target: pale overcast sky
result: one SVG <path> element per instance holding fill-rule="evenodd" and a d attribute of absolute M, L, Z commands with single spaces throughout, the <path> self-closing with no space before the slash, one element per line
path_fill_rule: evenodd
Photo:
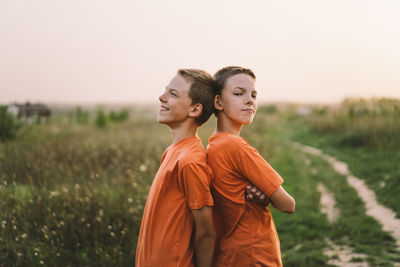
<path fill-rule="evenodd" d="M 227 65 L 238 65 L 252 68 L 257 76 L 257 86 L 260 101 L 335 102 L 347 96 L 359 97 L 384 96 L 400 97 L 400 1 L 352 0 L 323 1 L 319 0 L 277 1 L 265 0 L 261 1 L 209 0 L 198 1 L 182 0 L 155 1 L 57 0 L 0 0 L 0 103 L 8 103 L 18 101 L 70 103 L 127 103 L 142 102 L 157 103 L 157 98 L 178 68 L 194 67 L 204 69 L 212 73 Z"/>

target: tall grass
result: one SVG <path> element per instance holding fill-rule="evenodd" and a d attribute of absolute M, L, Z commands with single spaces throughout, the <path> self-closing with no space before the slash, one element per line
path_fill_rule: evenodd
<path fill-rule="evenodd" d="M 100 130 L 88 125 L 54 123 L 49 125 L 26 125 L 17 140 L 0 145 L 0 211 L 0 265 L 9 266 L 71 266 L 75 265 L 106 266 L 133 266 L 137 238 L 141 218 L 148 190 L 159 163 L 163 151 L 170 143 L 169 132 L 153 121 L 137 119 Z"/>
<path fill-rule="evenodd" d="M 159 164 L 162 153 L 171 142 L 169 128 L 155 122 L 155 112 L 148 110 L 136 110 L 130 120 L 111 124 L 99 130 L 94 123 L 81 123 L 75 119 L 65 119 L 71 111 L 60 113 L 48 124 L 23 125 L 14 140 L 0 144 L 0 262 L 1 266 L 133 266 L 138 233 L 148 191 Z M 285 187 L 297 200 L 297 209 L 295 215 L 274 214 L 281 239 L 284 264 L 288 266 L 326 266 L 327 257 L 321 253 L 326 244 L 323 239 L 328 231 L 334 240 L 333 229 L 319 211 L 318 194 L 315 189 L 319 176 L 312 176 L 304 164 L 302 156 L 284 143 L 289 127 L 295 128 L 296 124 L 283 127 L 279 109 L 267 107 L 258 115 L 252 125 L 243 127 L 242 134 L 285 178 Z M 214 130 L 215 122 L 214 118 L 200 128 L 199 133 L 204 145 Z M 331 116 L 335 111 L 328 110 L 312 117 Z M 340 238 L 348 233 L 343 232 L 337 233 Z M 387 237 L 378 235 L 379 242 Z M 321 166 L 321 174 L 328 168 Z M 325 180 L 339 180 L 326 176 Z M 351 225 L 355 230 L 357 225 Z"/>
<path fill-rule="evenodd" d="M 400 176 L 400 99 L 375 98 L 377 99 L 346 99 L 339 105 L 335 107 L 324 107 L 314 108 L 311 114 L 302 118 L 298 118 L 286 129 L 291 129 L 293 138 L 300 142 L 316 146 L 322 149 L 348 164 L 351 172 L 360 178 L 365 180 L 369 187 L 376 192 L 378 201 L 395 211 L 400 219 Z"/>
<path fill-rule="evenodd" d="M 396 99 L 380 98 L 374 99 L 346 99 L 337 107 L 329 109 L 315 109 L 311 116 L 309 116 L 308 123 L 311 130 L 319 133 L 336 135 L 340 137 L 339 142 L 341 145 L 353 147 L 368 146 L 378 146 L 382 147 L 393 146 L 400 147 L 400 100 Z"/>
<path fill-rule="evenodd" d="M 21 125 L 17 119 L 16 117 L 8 112 L 8 106 L 6 106 L 0 105 L 0 141 L 4 141 L 13 139 L 16 137 L 18 129 L 19 129 Z"/>

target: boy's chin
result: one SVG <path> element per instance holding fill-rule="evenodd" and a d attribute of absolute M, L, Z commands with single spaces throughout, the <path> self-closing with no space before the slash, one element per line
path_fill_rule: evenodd
<path fill-rule="evenodd" d="M 167 122 L 165 119 L 161 118 L 158 116 L 157 118 L 157 122 L 161 124 L 166 124 Z"/>
<path fill-rule="evenodd" d="M 240 121 L 241 124 L 248 125 L 252 123 L 253 119 L 249 120 L 246 120 Z"/>

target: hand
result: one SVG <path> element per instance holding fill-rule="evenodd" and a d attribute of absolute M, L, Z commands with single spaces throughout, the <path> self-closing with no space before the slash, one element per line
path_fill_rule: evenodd
<path fill-rule="evenodd" d="M 269 198 L 261 191 L 255 186 L 252 184 L 248 184 L 245 189 L 245 193 L 246 197 L 247 200 L 252 201 L 258 203 L 265 204 L 263 205 L 268 206 L 271 202 Z"/>

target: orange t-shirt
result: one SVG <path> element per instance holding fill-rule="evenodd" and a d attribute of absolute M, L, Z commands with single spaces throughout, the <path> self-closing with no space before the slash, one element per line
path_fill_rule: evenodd
<path fill-rule="evenodd" d="M 208 163 L 214 173 L 214 180 L 212 186 L 216 210 L 222 219 L 222 239 L 216 253 L 216 266 L 282 266 L 280 250 L 280 243 L 270 210 L 263 205 L 250 201 L 245 201 L 245 188 L 250 182 L 256 186 L 269 197 L 273 194 L 283 181 L 279 175 L 259 154 L 256 149 L 250 146 L 244 138 L 227 133 L 217 133 L 210 137 L 207 149 L 208 157 Z"/>
<path fill-rule="evenodd" d="M 193 266 L 193 259 L 194 249 L 192 237 L 194 231 L 194 223 L 191 209 L 199 209 L 205 206 L 213 206 L 213 199 L 210 190 L 212 175 L 211 169 L 207 166 L 207 155 L 198 137 L 194 136 L 185 139 L 167 148 L 162 157 L 161 165 L 152 183 L 143 215 L 136 253 L 136 267 L 150 267 L 159 266 L 164 267 L 177 266 L 181 267 Z"/>

